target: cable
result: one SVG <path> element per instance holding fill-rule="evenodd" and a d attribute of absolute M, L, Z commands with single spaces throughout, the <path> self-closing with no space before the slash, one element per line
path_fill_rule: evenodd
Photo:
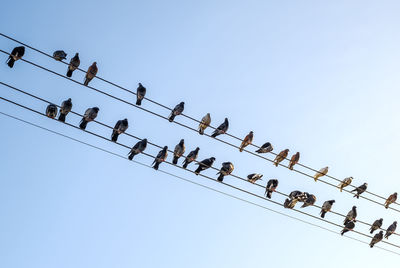
<path fill-rule="evenodd" d="M 304 220 L 275 210 L 253 202 L 222 191 L 216 189 L 193 181 L 169 172 L 159 170 L 159 172 L 163 173 L 176 178 L 184 181 L 221 194 L 240 201 L 250 204 L 269 211 L 301 222 L 330 232 L 335 234 L 339 234 L 339 233 L 317 224 L 309 222 Z M 128 160 L 127 158 L 121 155 L 94 145 L 87 143 L 75 138 L 47 128 L 41 126 L 33 123 L 0 111 L 0 114 L 24 123 L 46 131 L 60 136 L 82 144 L 101 151 L 109 154 L 123 159 Z M 343 236 L 345 237 L 361 243 L 369 245 L 369 243 L 353 237 L 347 236 Z M 400 255 L 399 253 L 379 246 L 375 246 L 375 247 L 388 252 L 395 254 Z M 148 168 L 153 168 L 148 165 L 135 160 L 129 161 Z"/>
<path fill-rule="evenodd" d="M 275 204 L 284 207 L 281 203 L 271 200 L 248 191 L 227 183 L 223 182 L 218 182 L 224 185 L 234 189 L 248 194 L 258 198 Z M 291 209 L 297 212 L 330 224 L 342 229 L 343 227 L 340 225 L 332 222 L 307 213 L 296 209 Z M 13 104 L 22 108 L 24 108 L 37 114 L 48 117 L 45 114 L 23 105 L 2 97 L 0 97 L 3 100 Z M 110 141 L 109 139 L 98 134 L 85 130 L 85 132 L 105 140 Z M 194 173 L 194 171 L 189 170 L 179 166 L 177 166 L 165 160 L 165 163 L 170 165 L 184 170 L 188 172 Z M 353 232 L 371 239 L 372 237 L 359 231 L 351 230 Z M 210 177 L 203 174 L 199 174 L 199 176 L 203 177 L 212 181 L 217 182 L 216 180 Z M 381 241 L 384 243 L 396 247 L 400 248 L 400 246 L 395 244 L 390 243 L 386 241 Z M 130 147 L 120 143 L 116 142 L 114 143 L 118 145 L 130 149 Z M 142 154 L 151 158 L 154 159 L 152 155 L 142 152 Z M 63 123 L 74 128 L 79 129 L 78 127 L 68 123 Z"/>
<path fill-rule="evenodd" d="M 0 84 L 14 90 L 24 94 L 41 101 L 48 104 L 54 103 L 49 101 L 20 89 L 0 81 Z M 92 121 L 94 122 L 109 129 L 113 129 L 114 128 L 106 124 L 96 120 Z M 346 218 L 346 215 L 331 210 L 330 212 L 341 217 Z M 148 145 L 149 144 L 160 149 L 164 148 L 163 147 L 152 142 L 148 141 Z M 248 182 L 249 181 L 239 176 L 233 174 L 229 174 L 235 178 Z M 123 134 L 125 134 L 138 140 L 142 140 L 143 139 L 133 135 L 126 132 Z M 370 227 L 373 225 L 360 220 L 356 220 L 360 223 L 366 225 Z M 288 195 L 279 191 L 275 191 L 276 193 L 285 197 L 288 197 Z M 71 113 L 80 117 L 84 116 L 83 115 L 78 113 L 71 110 L 70 113 Z M 264 189 L 265 187 L 261 185 L 256 183 L 251 183 L 253 184 Z M 314 204 L 313 206 L 319 209 L 322 209 L 322 207 Z M 212 166 L 210 168 L 218 171 L 220 170 Z M 382 228 L 378 228 L 386 232 L 387 230 Z M 195 160 L 193 162 L 200 163 L 199 161 Z M 167 151 L 173 153 L 172 149 Z M 55 104 L 59 109 L 60 107 L 61 106 Z M 395 235 L 400 236 L 400 234 L 394 233 Z M 181 156 L 184 157 L 186 156 Z"/>
<path fill-rule="evenodd" d="M 140 109 L 164 119 L 168 121 L 168 118 L 164 116 L 144 108 L 140 106 L 137 106 L 134 104 L 105 92 L 90 86 L 86 86 L 86 87 L 99 93 L 100 93 L 124 103 Z M 44 70 L 59 76 L 74 82 L 78 84 L 83 85 L 83 83 L 77 81 L 67 77 L 49 69 L 22 58 L 21 60 L 37 67 Z M 245 149 L 243 151 L 273 163 L 274 161 L 265 157 Z M 213 138 L 234 148 L 238 148 L 240 147 L 233 144 L 217 138 Z M 197 130 L 191 127 L 181 123 L 173 121 L 173 123 L 177 124 L 193 131 L 197 132 Z M 374 200 L 361 195 L 361 198 L 377 204 L 381 206 L 385 205 Z M 314 179 L 313 176 L 303 172 L 296 169 L 292 170 L 296 172 L 312 179 Z M 317 180 L 332 187 L 337 188 L 337 186 L 322 179 Z M 395 211 L 400 212 L 400 210 L 391 207 L 388 208 Z M 353 195 L 350 190 L 344 189 L 342 190 Z M 0 52 L 4 53 L 8 55 L 10 54 L 8 53 L 0 49 Z M 278 164 L 288 169 L 288 167 L 280 163 Z M 211 137 L 209 134 L 203 134 L 206 136 Z"/>

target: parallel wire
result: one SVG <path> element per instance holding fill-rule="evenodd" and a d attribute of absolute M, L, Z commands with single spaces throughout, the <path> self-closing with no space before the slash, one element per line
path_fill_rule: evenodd
<path fill-rule="evenodd" d="M 8 39 L 25 46 L 41 54 L 53 59 L 51 55 L 33 47 L 13 38 L 2 33 L 0 35 Z M 134 95 L 138 95 L 135 92 L 119 85 L 101 77 L 96 76 L 94 77 L 102 81 Z M 146 97 L 144 99 L 152 103 L 171 111 L 172 109 L 169 107 Z M 320 173 L 319 171 L 309 166 L 297 162 L 297 165 L 315 172 Z M 198 123 L 202 122 L 197 119 L 182 113 L 182 116 L 187 118 Z M 365 192 L 376 197 L 386 200 L 386 198 L 382 196 L 366 190 Z M 239 141 L 242 141 L 242 139 L 236 136 L 229 133 L 225 133 L 226 135 Z M 341 182 L 342 180 L 336 178 L 328 174 L 325 175 L 325 176 L 334 180 Z M 256 148 L 261 148 L 253 143 L 249 145 Z M 76 69 L 86 74 L 86 71 L 80 68 Z M 66 65 L 69 65 L 69 63 L 63 61 L 59 61 Z M 274 152 L 269 152 L 275 156 L 278 155 Z M 349 186 L 354 188 L 358 187 L 351 184 Z M 210 125 L 209 127 L 212 129 L 217 129 Z M 400 205 L 398 202 L 394 202 L 394 204 Z M 284 159 L 290 161 L 290 159 L 286 158 Z"/>
<path fill-rule="evenodd" d="M 234 189 L 255 197 L 270 202 L 279 206 L 283 207 L 283 205 L 277 201 L 271 200 L 233 185 L 223 182 L 218 182 L 224 185 Z M 340 225 L 322 218 L 312 215 L 300 210 L 293 208 L 292 210 L 302 214 L 313 218 L 330 224 L 340 228 L 345 228 Z M 13 104 L 20 107 L 28 110 L 40 115 L 47 117 L 45 114 L 26 106 L 0 96 L 0 99 Z M 107 138 L 91 131 L 83 130 L 85 132 L 110 142 L 111 141 Z M 194 171 L 189 170 L 179 166 L 173 164 L 173 163 L 166 161 L 163 162 L 170 165 L 184 170 L 188 172 L 194 173 Z M 371 239 L 373 237 L 368 235 L 361 232 L 354 230 L 350 230 L 353 232 Z M 198 175 L 212 181 L 217 182 L 217 180 L 201 173 Z M 381 242 L 395 247 L 400 248 L 400 246 L 386 241 Z M 130 147 L 122 143 L 114 142 L 116 144 L 120 146 L 125 148 L 130 149 Z M 64 122 L 64 124 L 80 130 L 80 128 L 69 123 Z M 156 158 L 149 154 L 142 152 L 140 153 L 153 159 Z M 58 120 L 55 121 L 59 122 Z"/>
<path fill-rule="evenodd" d="M 117 97 L 98 89 L 91 86 L 85 86 L 90 89 L 129 105 L 140 109 L 163 119 L 168 120 L 168 118 L 164 116 L 144 108 L 136 105 L 123 99 Z M 47 68 L 32 62 L 25 59 L 20 59 L 23 61 L 41 69 L 47 71 L 63 78 L 67 79 L 76 83 L 84 86 L 82 82 L 77 81 L 65 76 Z M 265 157 L 248 150 L 244 148 L 243 152 L 244 151 L 250 154 L 268 161 L 274 163 L 274 161 Z M 233 144 L 218 138 L 213 138 L 216 140 L 223 143 L 235 148 L 239 149 L 239 146 Z M 384 207 L 384 204 L 369 198 L 362 195 L 359 197 L 361 198 L 377 204 Z M 172 122 L 176 124 L 186 128 L 193 131 L 197 132 L 196 129 L 179 122 L 174 121 Z M 314 179 L 314 177 L 304 172 L 294 169 L 292 170 L 296 172 L 312 179 Z M 337 186 L 333 184 L 322 179 L 317 180 L 332 187 L 337 188 Z M 389 209 L 400 212 L 400 210 L 389 206 Z M 349 193 L 353 195 L 353 193 L 347 189 L 343 189 L 343 191 Z M 0 49 L 0 52 L 9 55 L 9 53 L 5 51 Z M 288 168 L 288 167 L 280 163 L 278 165 L 283 167 Z M 205 136 L 211 137 L 211 135 L 204 133 Z M 379 197 L 385 200 L 385 198 Z"/>
<path fill-rule="evenodd" d="M 259 204 L 236 196 L 216 189 L 193 181 L 169 172 L 162 170 L 157 170 L 160 172 L 171 176 L 181 180 L 221 194 L 240 201 L 250 204 L 269 211 L 301 222 L 309 225 L 315 227 L 322 229 L 335 234 L 339 234 L 340 233 L 317 224 L 286 214 Z M 24 123 L 46 131 L 60 136 L 71 140 L 90 147 L 120 158 L 127 160 L 129 160 L 124 156 L 94 145 L 84 142 L 80 140 L 53 130 L 46 128 L 34 123 L 30 122 L 9 114 L 0 111 L 0 114 Z M 375 246 L 375 247 L 388 252 L 398 255 L 400 255 L 400 253 L 384 248 L 380 246 Z M 357 241 L 364 244 L 369 245 L 369 243 L 359 239 L 351 237 L 346 235 L 345 237 L 352 240 Z M 148 168 L 153 168 L 148 165 L 135 160 L 129 161 Z"/>
<path fill-rule="evenodd" d="M 24 94 L 41 101 L 48 104 L 53 104 L 60 108 L 60 106 L 52 102 L 25 91 L 5 83 L 0 81 L 0 84 L 14 90 Z M 109 129 L 113 129 L 113 127 L 106 124 L 97 120 L 92 121 L 94 122 Z M 138 140 L 142 140 L 142 138 L 140 138 L 127 132 L 122 133 L 124 134 Z M 246 179 L 234 174 L 229 174 L 233 177 L 240 180 L 248 182 Z M 341 217 L 346 218 L 346 215 L 331 210 L 330 212 Z M 164 147 L 157 144 L 148 141 L 149 144 L 160 149 Z M 360 223 L 367 226 L 371 227 L 373 225 L 366 222 L 360 220 L 356 220 Z M 287 197 L 289 195 L 282 192 L 276 190 L 275 192 L 280 195 Z M 84 116 L 83 115 L 78 113 L 71 110 L 70 113 L 71 113 L 80 117 Z M 265 188 L 264 186 L 257 183 L 251 183 L 253 184 L 264 189 Z M 322 209 L 322 207 L 314 204 L 313 206 L 317 208 Z M 212 166 L 208 168 L 210 168 L 219 171 L 219 169 L 218 169 L 213 166 Z M 387 230 L 383 228 L 378 228 L 386 232 Z M 199 164 L 200 162 L 196 160 L 192 161 L 195 162 Z M 173 151 L 171 150 L 167 150 L 171 153 L 173 153 Z M 394 233 L 396 235 L 400 236 L 400 234 Z M 126 148 L 130 148 L 127 145 Z M 182 157 L 185 158 L 184 154 Z"/>

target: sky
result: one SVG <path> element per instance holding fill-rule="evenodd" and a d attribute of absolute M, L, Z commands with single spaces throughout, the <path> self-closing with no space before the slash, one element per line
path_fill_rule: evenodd
<path fill-rule="evenodd" d="M 242 138 L 253 129 L 255 144 L 273 143 L 275 152 L 288 148 L 291 154 L 301 152 L 300 162 L 317 169 L 329 166 L 329 174 L 338 178 L 353 176 L 355 186 L 367 182 L 370 191 L 386 196 L 400 190 L 397 166 L 400 147 L 398 114 L 400 53 L 398 1 L 76 1 L 68 2 L 7 0 L 2 3 L 1 32 L 49 53 L 62 49 L 71 57 L 79 51 L 83 70 L 96 60 L 99 70 L 98 75 L 134 91 L 140 81 L 147 89 L 147 97 L 172 107 L 184 100 L 185 113 L 199 119 L 209 112 L 214 126 L 221 124 L 226 116 L 230 121 L 229 132 Z M 254 266 L 287 267 L 322 267 L 392 265 L 400 260 L 398 256 L 346 238 L 177 179 L 0 115 L 1 172 L 0 183 L 0 267 L 247 267 Z M 270 178 L 280 179 L 279 190 L 287 194 L 295 189 L 316 194 L 318 206 L 328 199 L 336 199 L 334 210 L 346 215 L 353 205 L 357 206 L 360 220 L 371 222 L 382 217 L 385 229 L 400 216 L 397 212 L 352 196 L 260 159 L 100 94 L 22 62 L 9 69 L 2 54 L 0 67 L 0 80 L 58 104 L 70 97 L 75 111 L 83 114 L 87 107 L 100 106 L 99 121 L 113 126 L 118 119 L 129 118 L 129 133 L 172 148 L 184 137 L 187 152 L 200 146 L 199 160 L 214 156 L 216 168 L 228 160 L 235 164 L 234 174 L 244 177 L 255 172 L 263 174 L 263 185 Z M 123 155 L 128 153 L 127 149 L 1 101 L 0 110 Z M 335 227 L 162 163 L 160 169 L 290 215 L 339 231 Z M 44 112 L 47 105 L 0 85 L 0 95 Z M 23 57 L 64 74 L 67 69 L 64 65 L 28 49 Z M 133 102 L 136 97 L 94 78 L 90 85 Z M 263 189 L 227 176 L 225 182 L 262 195 Z M 110 130 L 90 122 L 87 129 L 108 137 Z M 0 36 L 0 48 L 9 52 L 17 44 Z M 144 101 L 143 107 L 167 116 L 169 111 Z M 119 141 L 132 147 L 137 140 L 122 134 Z M 151 165 L 152 159 L 140 154 L 136 160 Z M 327 219 L 340 224 L 344 219 L 327 213 Z M 81 119 L 70 114 L 66 120 L 76 126 Z M 175 120 L 196 127 L 195 123 L 178 116 Z M 318 216 L 318 208 L 304 208 L 305 212 Z M 72 78 L 83 81 L 85 75 L 76 71 Z M 149 146 L 146 151 L 154 156 L 160 150 Z M 367 232 L 367 226 L 356 224 L 356 231 Z M 391 236 L 389 242 L 400 244 L 399 236 Z M 284 202 L 283 196 L 273 195 L 273 201 Z M 215 178 L 215 170 L 208 170 L 203 173 Z M 354 233 L 349 236 L 366 241 L 370 241 Z M 239 143 L 228 137 L 220 137 L 227 141 Z M 384 248 L 400 251 L 381 243 Z"/>

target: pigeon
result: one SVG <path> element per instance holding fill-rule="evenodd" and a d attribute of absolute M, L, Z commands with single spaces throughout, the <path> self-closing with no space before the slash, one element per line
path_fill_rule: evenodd
<path fill-rule="evenodd" d="M 214 131 L 212 135 L 210 136 L 214 138 L 218 136 L 218 135 L 225 134 L 227 132 L 229 125 L 229 123 L 228 118 L 225 118 L 224 122 L 216 129 Z"/>
<path fill-rule="evenodd" d="M 164 147 L 157 155 L 153 162 L 153 168 L 156 170 L 158 170 L 160 163 L 164 162 L 166 160 L 168 153 L 168 146 L 164 146 Z"/>
<path fill-rule="evenodd" d="M 73 72 L 74 71 L 78 68 L 80 64 L 79 53 L 78 54 L 77 52 L 73 58 L 72 57 L 68 66 L 68 70 L 66 75 L 67 77 L 71 77 Z"/>
<path fill-rule="evenodd" d="M 271 179 L 267 182 L 265 194 L 267 198 L 271 199 L 272 192 L 274 192 L 275 191 L 277 187 L 279 182 L 278 181 L 277 179 Z"/>
<path fill-rule="evenodd" d="M 297 199 L 291 199 L 287 198 L 284 203 L 283 206 L 286 208 L 293 209 L 298 201 Z"/>
<path fill-rule="evenodd" d="M 170 115 L 168 119 L 170 121 L 168 122 L 173 122 L 173 121 L 175 117 L 176 116 L 182 114 L 182 113 L 184 109 L 184 102 L 180 102 L 178 105 L 177 104 L 173 110 L 172 110 Z"/>
<path fill-rule="evenodd" d="M 347 222 L 349 223 L 346 223 L 344 228 L 341 232 L 342 237 L 343 235 L 343 234 L 349 231 L 354 229 L 355 225 L 355 222 L 351 221 Z"/>
<path fill-rule="evenodd" d="M 289 195 L 289 199 L 298 200 L 302 199 L 301 198 L 304 194 L 303 192 L 296 190 L 294 191 L 292 191 Z"/>
<path fill-rule="evenodd" d="M 298 152 L 292 156 L 290 161 L 288 169 L 289 168 L 291 170 L 293 170 L 293 166 L 298 163 L 300 157 L 300 153 Z"/>
<path fill-rule="evenodd" d="M 223 162 L 220 170 L 217 174 L 217 175 L 220 174 L 218 178 L 216 179 L 220 182 L 222 182 L 224 177 L 225 176 L 230 175 L 234 169 L 234 165 L 230 162 Z"/>
<path fill-rule="evenodd" d="M 254 184 L 257 180 L 260 180 L 263 176 L 262 174 L 252 173 L 253 174 L 249 174 L 247 177 L 249 182 Z"/>
<path fill-rule="evenodd" d="M 394 233 L 396 229 L 397 225 L 397 221 L 394 221 L 388 228 L 386 231 L 385 238 L 388 239 L 390 235 Z"/>
<path fill-rule="evenodd" d="M 65 122 L 66 117 L 69 112 L 71 111 L 72 107 L 72 103 L 71 98 L 68 99 L 62 102 L 61 107 L 59 113 L 58 121 Z"/>
<path fill-rule="evenodd" d="M 57 113 L 57 106 L 54 104 L 49 104 L 46 109 L 46 115 L 50 118 L 54 119 L 56 117 Z"/>
<path fill-rule="evenodd" d="M 137 93 L 137 98 L 136 105 L 141 105 L 143 99 L 144 99 L 146 92 L 146 88 L 140 83 L 138 84 Z"/>
<path fill-rule="evenodd" d="M 315 195 L 311 194 L 305 193 L 306 198 L 302 206 L 300 207 L 303 208 L 314 205 L 315 201 L 316 203 L 316 199 Z"/>
<path fill-rule="evenodd" d="M 258 153 L 267 153 L 273 151 L 273 145 L 272 147 L 271 143 L 267 142 L 261 146 L 258 150 L 255 151 Z"/>
<path fill-rule="evenodd" d="M 321 168 L 314 176 L 314 180 L 317 181 L 320 177 L 325 176 L 328 172 L 328 167 L 323 167 L 325 168 Z"/>
<path fill-rule="evenodd" d="M 369 247 L 373 248 L 374 245 L 379 242 L 383 239 L 383 231 L 381 231 L 377 234 L 375 234 L 375 235 L 372 239 L 369 245 L 371 246 Z"/>
<path fill-rule="evenodd" d="M 92 108 L 88 108 L 85 112 L 81 121 L 79 127 L 84 130 L 86 129 L 87 123 L 92 121 L 97 117 L 99 110 L 99 108 L 98 107 L 94 107 Z"/>
<path fill-rule="evenodd" d="M 67 53 L 66 53 L 62 50 L 58 50 L 53 53 L 53 58 L 58 61 L 62 61 L 66 59 L 67 55 Z"/>
<path fill-rule="evenodd" d="M 179 143 L 179 144 L 176 145 L 174 151 L 173 164 L 175 164 L 175 166 L 178 162 L 178 159 L 184 154 L 185 150 L 184 139 L 181 139 Z"/>
<path fill-rule="evenodd" d="M 340 183 L 338 187 L 340 190 L 341 193 L 343 189 L 344 188 L 350 185 L 353 179 L 353 177 L 348 177 L 346 178 Z"/>
<path fill-rule="evenodd" d="M 128 158 L 130 160 L 132 160 L 134 156 L 138 154 L 143 152 L 146 149 L 147 145 L 147 139 L 143 139 L 135 144 L 130 151 L 128 155 L 129 155 Z"/>
<path fill-rule="evenodd" d="M 393 193 L 393 194 L 389 196 L 385 202 L 385 208 L 388 209 L 390 204 L 394 203 L 395 201 L 396 203 L 397 197 L 397 192 Z"/>
<path fill-rule="evenodd" d="M 239 150 L 241 153 L 244 149 L 246 147 L 252 143 L 253 139 L 253 131 L 250 131 L 248 135 L 246 135 L 246 136 L 243 140 L 239 148 Z"/>
<path fill-rule="evenodd" d="M 370 229 L 370 234 L 371 234 L 376 230 L 382 227 L 383 222 L 383 218 L 378 219 L 380 220 L 375 220 Z"/>
<path fill-rule="evenodd" d="M 199 125 L 199 126 L 198 130 L 200 135 L 203 135 L 204 134 L 204 130 L 210 125 L 211 121 L 210 113 L 207 113 L 202 119 Z"/>
<path fill-rule="evenodd" d="M 215 160 L 215 158 L 214 157 L 210 157 L 212 158 L 205 159 L 202 161 L 198 163 L 195 163 L 199 165 L 197 169 L 193 172 L 197 175 L 199 175 L 200 172 L 205 170 L 211 167 L 213 164 Z"/>
<path fill-rule="evenodd" d="M 19 60 L 20 59 L 24 56 L 25 51 L 25 47 L 23 46 L 18 46 L 20 47 L 16 47 L 12 50 L 11 55 L 10 54 L 7 61 L 7 65 L 11 68 L 13 68 L 15 61 Z"/>
<path fill-rule="evenodd" d="M 322 206 L 320 214 L 321 214 L 321 218 L 324 218 L 326 213 L 330 211 L 332 207 L 335 202 L 335 200 L 327 200 L 329 201 L 325 201 Z"/>
<path fill-rule="evenodd" d="M 118 136 L 123 133 L 127 130 L 129 125 L 128 124 L 128 119 L 124 118 L 126 119 L 120 120 L 118 120 L 112 132 L 111 139 L 113 142 L 117 142 Z"/>
<path fill-rule="evenodd" d="M 282 151 L 278 154 L 273 162 L 276 167 L 277 167 L 279 163 L 283 161 L 287 156 L 289 151 L 289 149 L 286 149 Z"/>
<path fill-rule="evenodd" d="M 356 206 L 354 206 L 353 205 L 352 210 L 349 211 L 344 221 L 344 225 L 346 225 L 348 222 L 353 221 L 355 222 L 356 221 L 357 213 Z"/>
<path fill-rule="evenodd" d="M 87 86 L 88 86 L 89 82 L 95 77 L 98 71 L 97 63 L 95 62 L 88 68 L 85 78 L 84 85 Z"/>
<path fill-rule="evenodd" d="M 188 165 L 189 164 L 197 159 L 198 155 L 198 153 L 200 149 L 198 146 L 197 148 L 189 153 L 186 157 L 183 163 L 183 168 L 185 168 L 186 169 Z"/>
<path fill-rule="evenodd" d="M 366 191 L 367 187 L 367 185 L 369 184 L 365 183 L 364 184 L 356 188 L 351 191 L 352 192 L 356 191 L 357 193 L 352 197 L 357 197 L 357 199 L 359 198 L 362 193 Z"/>

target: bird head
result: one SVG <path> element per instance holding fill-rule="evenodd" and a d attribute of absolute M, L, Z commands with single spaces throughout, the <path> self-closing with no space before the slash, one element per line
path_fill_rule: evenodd
<path fill-rule="evenodd" d="M 252 132 L 251 130 L 249 134 L 253 134 L 253 130 Z"/>
<path fill-rule="evenodd" d="M 126 118 L 122 121 L 124 121 L 128 122 L 128 119 Z"/>
<path fill-rule="evenodd" d="M 397 192 L 396 192 L 392 195 L 395 197 L 397 197 Z"/>
<path fill-rule="evenodd" d="M 93 62 L 93 66 L 94 64 L 96 67 L 97 63 L 98 62 Z"/>
<path fill-rule="evenodd" d="M 335 203 L 335 200 L 330 200 L 331 205 L 332 204 Z"/>
<path fill-rule="evenodd" d="M 140 83 L 137 84 L 141 87 L 142 87 L 142 84 Z"/>
<path fill-rule="evenodd" d="M 181 145 L 184 144 L 184 139 L 181 139 L 180 142 Z"/>
<path fill-rule="evenodd" d="M 93 107 L 93 111 L 94 109 L 97 113 L 100 109 L 97 107 Z"/>
<path fill-rule="evenodd" d="M 196 151 L 199 151 L 201 149 L 198 147 L 197 146 Z"/>
<path fill-rule="evenodd" d="M 228 118 L 224 118 L 226 119 L 223 121 L 228 122 Z"/>
<path fill-rule="evenodd" d="M 358 207 L 355 206 L 354 205 L 352 209 L 354 210 Z"/>
<path fill-rule="evenodd" d="M 383 222 L 383 218 L 381 218 L 380 217 L 379 222 Z"/>
<path fill-rule="evenodd" d="M 181 101 L 180 106 L 184 106 L 184 104 L 186 103 L 182 102 Z"/>
<path fill-rule="evenodd" d="M 368 186 L 368 183 L 364 183 L 364 186 Z"/>
<path fill-rule="evenodd" d="M 396 225 L 397 225 L 397 221 L 394 221 L 393 224 Z"/>
<path fill-rule="evenodd" d="M 68 102 L 71 102 L 73 100 L 70 98 L 68 98 Z"/>
<path fill-rule="evenodd" d="M 210 160 L 214 162 L 216 159 L 215 157 L 211 157 Z"/>
<path fill-rule="evenodd" d="M 141 141 L 147 143 L 147 138 L 145 138 Z"/>
<path fill-rule="evenodd" d="M 289 149 L 285 149 L 284 152 L 288 153 L 289 151 Z"/>
<path fill-rule="evenodd" d="M 168 146 L 164 146 L 163 150 L 165 151 L 168 150 Z"/>

